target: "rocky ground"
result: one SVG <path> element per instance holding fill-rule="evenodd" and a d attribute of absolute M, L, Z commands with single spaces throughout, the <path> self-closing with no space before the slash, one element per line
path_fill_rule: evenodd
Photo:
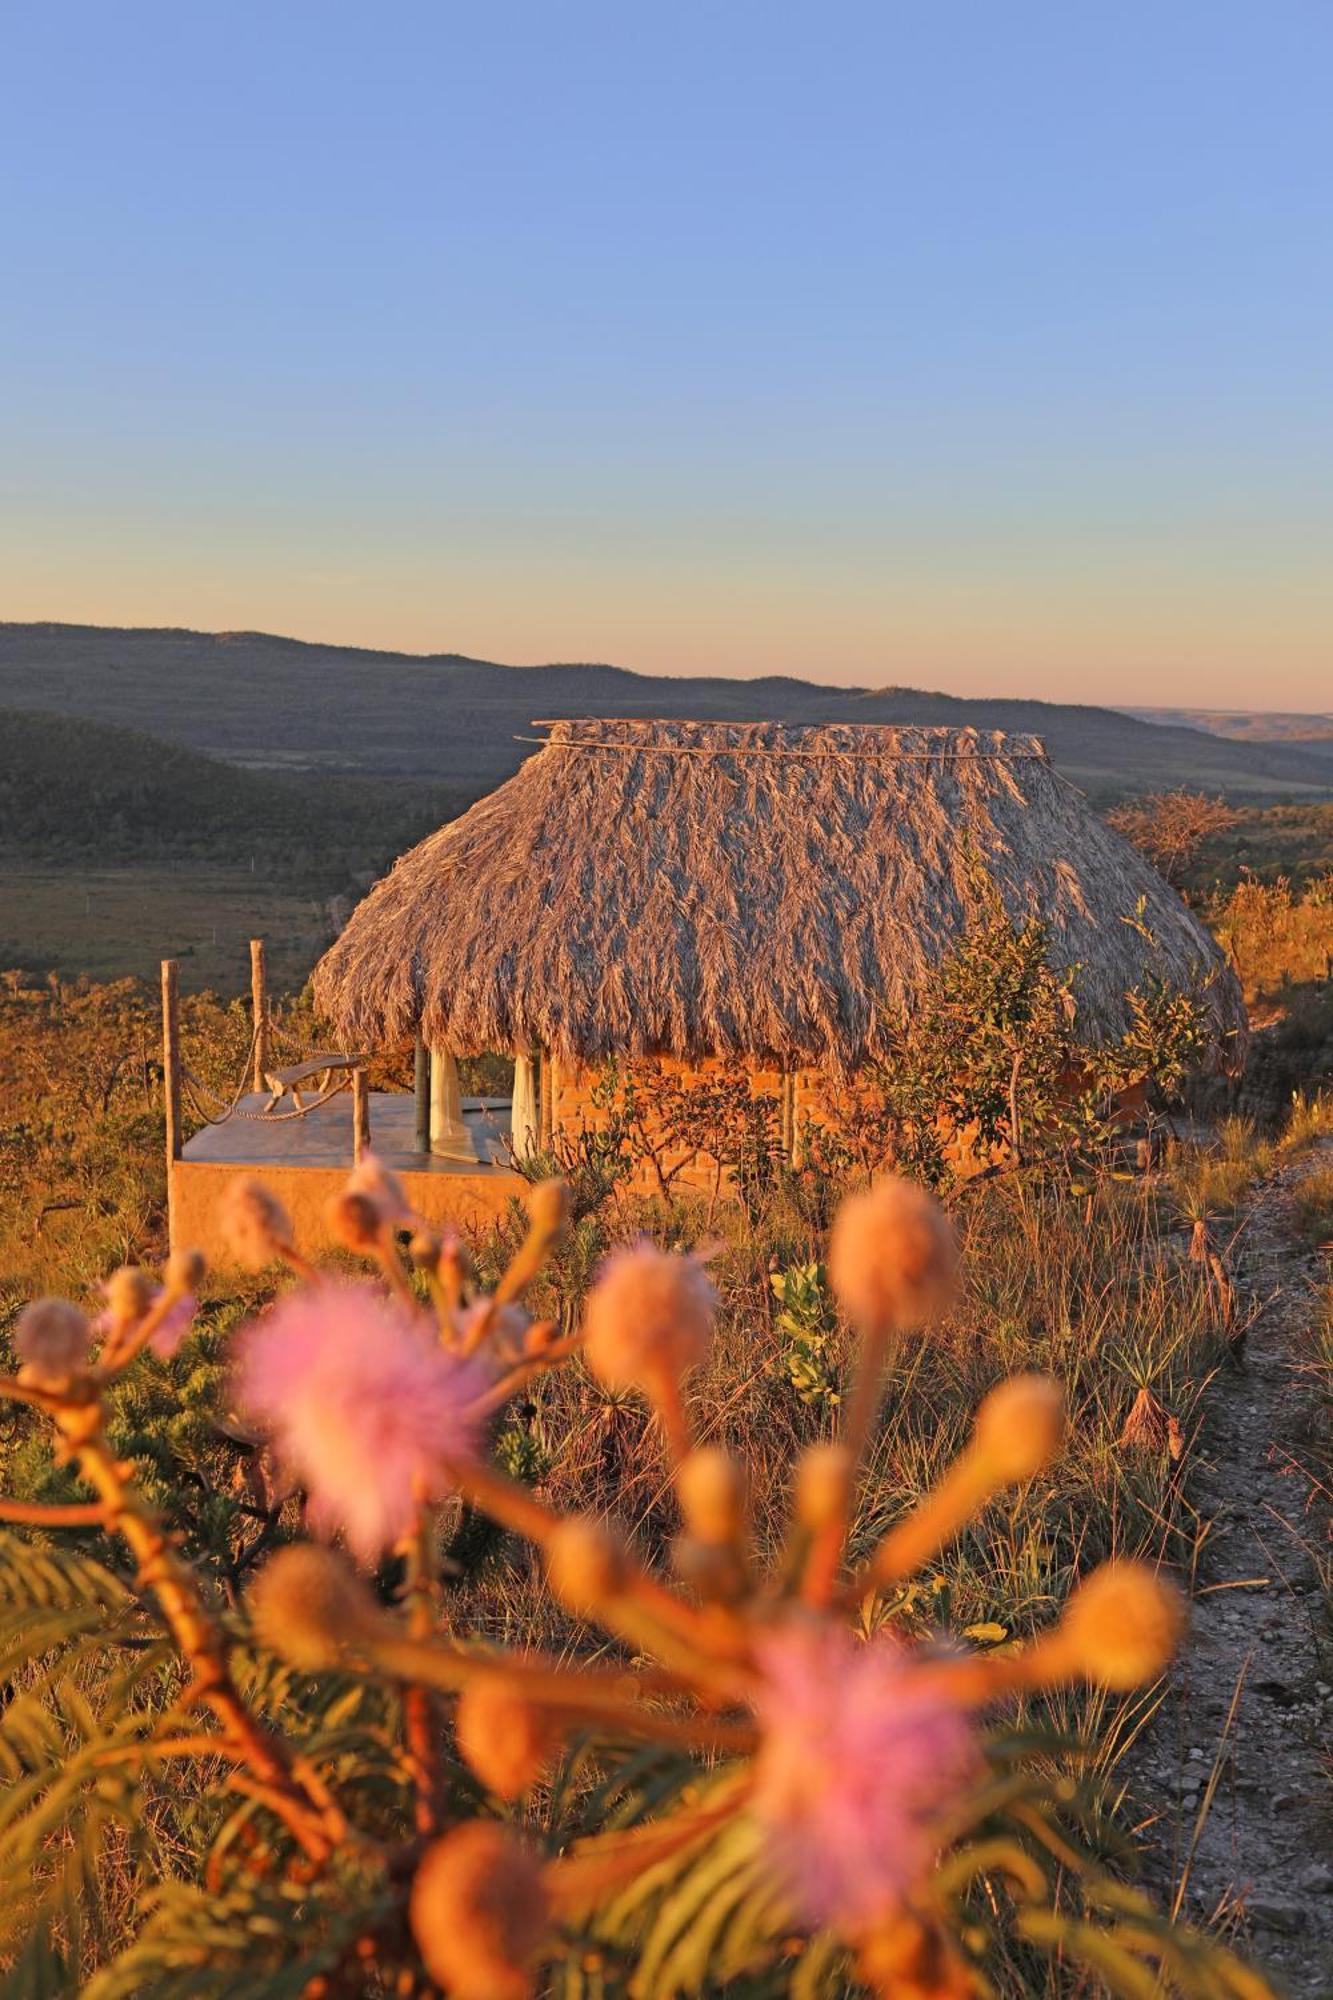
<path fill-rule="evenodd" d="M 1209 1391 L 1186 1491 L 1200 1518 L 1192 1634 L 1169 1694 L 1129 1761 L 1133 1793 L 1153 1807 L 1145 1827 L 1153 1887 L 1193 1921 L 1230 1929 L 1242 1950 L 1294 2000 L 1323 2000 L 1333 1992 L 1333 1639 L 1329 1613 L 1330 1557 L 1328 1497 L 1313 1478 L 1318 1427 L 1327 1417 L 1306 1364 L 1329 1258 L 1303 1248 L 1289 1224 L 1293 1190 L 1303 1176 L 1330 1159 L 1328 1144 L 1264 1181 L 1250 1203 L 1231 1260 L 1240 1290 L 1240 1323 L 1256 1314 L 1233 1362 L 1223 1365 Z"/>

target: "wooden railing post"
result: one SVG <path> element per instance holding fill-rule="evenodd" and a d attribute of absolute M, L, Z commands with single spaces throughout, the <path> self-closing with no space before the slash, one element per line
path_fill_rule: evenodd
<path fill-rule="evenodd" d="M 358 1066 L 353 1072 L 352 1080 L 353 1094 L 353 1154 L 354 1164 L 359 1163 L 371 1145 L 369 1091 L 367 1072 Z"/>
<path fill-rule="evenodd" d="M 253 1088 L 257 1093 L 267 1089 L 267 1073 L 269 1065 L 269 1025 L 265 945 L 263 939 L 255 938 L 250 941 L 252 993 L 252 1013 L 254 1036 Z"/>
<path fill-rule="evenodd" d="M 430 1054 L 423 1037 L 419 1033 L 416 1037 L 414 1055 L 415 1145 L 418 1152 L 427 1153 L 430 1149 Z"/>
<path fill-rule="evenodd" d="M 174 1244 L 174 1167 L 182 1152 L 181 1085 L 179 1012 L 179 966 L 176 960 L 168 959 L 161 962 L 162 1031 L 165 1133 L 168 1206 L 168 1240 Z"/>

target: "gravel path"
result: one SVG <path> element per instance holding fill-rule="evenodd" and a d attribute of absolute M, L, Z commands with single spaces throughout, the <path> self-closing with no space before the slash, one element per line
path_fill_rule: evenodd
<path fill-rule="evenodd" d="M 1208 1393 L 1188 1499 L 1199 1509 L 1201 1538 L 1190 1640 L 1168 1697 L 1129 1763 L 1133 1793 L 1153 1809 L 1147 1868 L 1160 1897 L 1180 1894 L 1182 1912 L 1198 1923 L 1225 1922 L 1258 1966 L 1295 2000 L 1324 2000 L 1333 1993 L 1333 1734 L 1333 1643 L 1320 1567 L 1329 1568 L 1329 1514 L 1302 1471 L 1321 1411 L 1311 1387 L 1297 1371 L 1308 1352 L 1321 1260 L 1298 1246 L 1289 1221 L 1293 1186 L 1330 1156 L 1328 1145 L 1273 1174 L 1253 1197 L 1232 1261 L 1243 1298 L 1251 1309 L 1269 1300 L 1234 1362 L 1223 1366 Z"/>

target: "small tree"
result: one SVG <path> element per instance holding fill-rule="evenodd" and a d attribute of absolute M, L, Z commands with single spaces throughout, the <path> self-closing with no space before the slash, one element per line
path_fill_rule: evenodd
<path fill-rule="evenodd" d="M 885 1023 L 885 1047 L 868 1072 L 886 1157 L 934 1185 L 948 1178 L 950 1141 L 961 1137 L 978 1156 L 1002 1150 L 1011 1166 L 1044 1158 L 1053 1163 L 1100 1146 L 1113 1130 L 1117 1101 L 1125 1091 L 1146 1080 L 1171 1097 L 1205 1054 L 1210 1032 L 1202 997 L 1149 982 L 1126 992 L 1128 1027 L 1119 1040 L 1088 1047 L 1076 1035 L 1075 967 L 1059 971 L 1050 964 L 1048 928 L 1038 920 L 1014 921 L 993 883 L 978 874 L 974 886 L 981 907 L 970 931 L 937 969 L 930 991 L 907 1019 Z M 1141 905 L 1133 919 L 1151 943 Z"/>
<path fill-rule="evenodd" d="M 1150 860 L 1172 886 L 1178 886 L 1183 871 L 1197 856 L 1206 840 L 1233 827 L 1240 816 L 1223 800 L 1182 789 L 1129 800 L 1107 814 L 1108 823 Z"/>
<path fill-rule="evenodd" d="M 714 1067 L 686 1073 L 648 1059 L 626 1064 L 623 1071 L 607 1070 L 600 1087 L 630 1137 L 633 1157 L 650 1165 L 663 1198 L 672 1200 L 675 1182 L 688 1168 L 705 1165 L 712 1179 L 710 1213 L 728 1180 L 748 1214 L 753 1217 L 781 1174 L 780 1106 L 775 1096 L 755 1090 L 745 1066 L 732 1057 Z"/>

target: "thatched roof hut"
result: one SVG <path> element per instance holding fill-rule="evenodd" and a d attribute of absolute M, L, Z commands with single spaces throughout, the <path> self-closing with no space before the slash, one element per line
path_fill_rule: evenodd
<path fill-rule="evenodd" d="M 314 973 L 315 1001 L 352 1046 L 393 1046 L 414 1033 L 459 1055 L 499 1049 L 593 1063 L 615 1054 L 727 1055 L 849 1074 L 875 1049 L 884 1015 L 910 1011 L 978 908 L 978 862 L 1017 919 L 1038 914 L 1049 925 L 1053 960 L 1077 968 L 1078 1030 L 1088 1043 L 1119 1035 L 1127 1024 L 1124 993 L 1151 975 L 1181 987 L 1205 983 L 1219 1062 L 1231 1066 L 1246 1032 L 1239 988 L 1210 934 L 1154 870 L 1055 772 L 1038 738 L 940 728 L 594 720 L 551 723 L 545 745 L 505 785 L 401 858 L 358 908 Z"/>

